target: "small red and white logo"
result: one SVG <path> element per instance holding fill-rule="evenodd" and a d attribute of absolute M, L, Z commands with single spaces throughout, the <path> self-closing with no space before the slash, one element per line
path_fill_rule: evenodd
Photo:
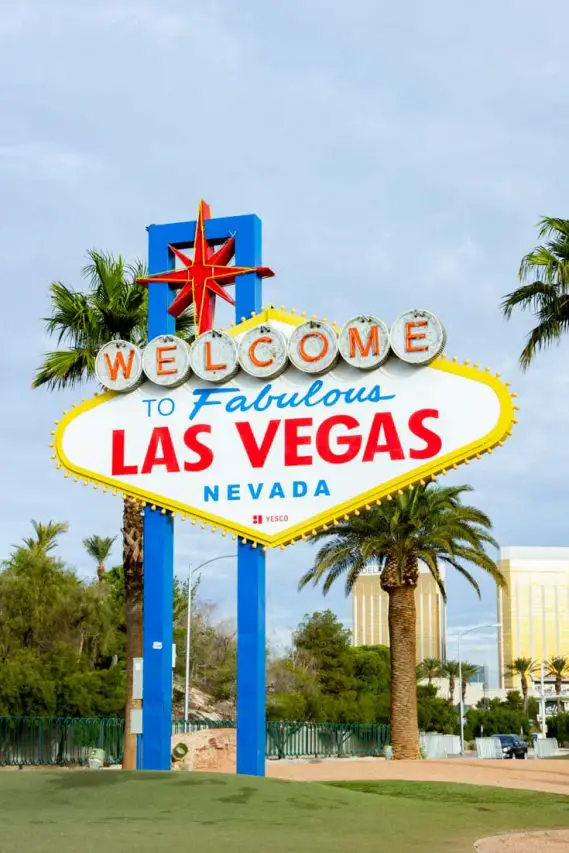
<path fill-rule="evenodd" d="M 253 524 L 262 524 L 263 520 L 263 516 L 261 515 L 253 515 L 252 520 Z"/>

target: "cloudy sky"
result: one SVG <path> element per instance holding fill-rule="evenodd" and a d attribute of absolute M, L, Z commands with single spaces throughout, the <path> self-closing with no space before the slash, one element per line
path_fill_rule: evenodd
<path fill-rule="evenodd" d="M 94 571 L 80 544 L 86 534 L 115 534 L 120 522 L 120 501 L 64 481 L 49 459 L 49 430 L 66 405 L 83 395 L 30 390 L 32 374 L 48 344 L 40 318 L 46 314 L 48 284 L 55 277 L 80 288 L 85 251 L 93 246 L 144 258 L 146 224 L 193 219 L 198 199 L 205 196 L 218 216 L 255 211 L 264 221 L 264 260 L 279 273 L 265 285 L 266 300 L 344 322 L 355 310 L 374 312 L 390 323 L 405 307 L 424 306 L 440 315 L 448 330 L 447 353 L 498 369 L 520 394 L 520 423 L 504 449 L 458 473 L 475 488 L 475 501 L 494 518 L 497 537 L 505 545 L 569 545 L 566 480 L 569 467 L 567 345 L 545 354 L 525 377 L 516 363 L 531 318 L 504 323 L 499 310 L 500 297 L 515 286 L 519 259 L 534 245 L 540 215 L 569 215 L 566 31 L 569 9 L 563 0 L 551 0 L 546 18 L 530 0 L 480 0 L 475 5 L 442 0 L 357 0 L 349 4 L 335 0 L 90 0 L 89 4 L 63 0 L 0 0 L 0 153 L 3 415 L 1 420 L 4 488 L 0 526 L 1 555 L 29 531 L 29 518 L 69 520 L 70 532 L 61 542 L 61 554 L 85 576 Z M 311 562 L 311 548 L 297 546 L 268 556 L 268 633 L 274 645 L 283 644 L 302 614 L 324 605 L 319 592 L 296 592 L 299 575 Z M 461 579 L 449 579 L 449 630 L 495 619 L 495 592 L 486 582 L 482 603 Z M 235 567 L 229 559 L 204 572 L 202 591 L 225 618 L 235 613 Z M 183 576 L 188 565 L 228 551 L 227 540 L 183 529 L 176 541 L 176 571 Z M 495 642 L 483 639 L 466 648 L 470 658 L 495 666 Z M 339 587 L 326 602 L 348 621 L 351 611 Z"/>

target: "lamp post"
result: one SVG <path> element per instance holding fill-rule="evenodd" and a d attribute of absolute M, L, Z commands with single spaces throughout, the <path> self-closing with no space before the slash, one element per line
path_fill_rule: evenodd
<path fill-rule="evenodd" d="M 459 675 L 459 705 L 460 727 L 460 754 L 464 755 L 464 722 L 463 718 L 464 710 L 462 683 L 462 669 L 461 646 L 461 637 L 465 634 L 487 628 L 500 628 L 502 623 L 489 624 L 477 625 L 457 632 L 458 653 Z"/>
<path fill-rule="evenodd" d="M 544 683 L 544 663 L 545 662 L 541 661 L 540 672 L 540 715 L 541 719 L 540 721 L 542 734 L 545 738 L 547 733 L 546 717 L 546 713 Z"/>
<path fill-rule="evenodd" d="M 186 653 L 185 668 L 185 685 L 184 708 L 184 722 L 186 728 L 189 710 L 190 686 L 190 662 L 191 640 L 191 611 L 192 579 L 193 573 L 212 563 L 225 559 L 235 559 L 235 554 L 225 554 L 209 559 L 203 562 L 193 569 L 190 563 L 188 567 L 187 615 Z"/>

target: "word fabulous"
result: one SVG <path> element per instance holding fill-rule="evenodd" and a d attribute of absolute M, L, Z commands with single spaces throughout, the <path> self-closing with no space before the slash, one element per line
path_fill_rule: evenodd
<path fill-rule="evenodd" d="M 405 362 L 415 365 L 428 365 L 443 351 L 446 338 L 444 327 L 436 316 L 426 310 L 411 310 L 401 315 L 389 329 L 383 321 L 374 316 L 358 315 L 347 322 L 339 332 L 327 323 L 311 320 L 296 326 L 288 339 L 275 325 L 263 323 L 247 330 L 237 338 L 222 331 L 212 330 L 201 335 L 190 345 L 176 336 L 162 335 L 155 338 L 142 349 L 129 342 L 116 340 L 105 345 L 97 354 L 95 368 L 98 381 L 108 389 L 117 392 L 126 392 L 134 389 L 146 378 L 157 385 L 173 388 L 183 383 L 192 373 L 202 380 L 213 383 L 223 383 L 232 378 L 240 368 L 252 377 L 268 380 L 276 378 L 291 365 L 306 374 L 319 375 L 331 370 L 340 359 L 358 370 L 372 370 L 381 366 L 391 353 Z"/>

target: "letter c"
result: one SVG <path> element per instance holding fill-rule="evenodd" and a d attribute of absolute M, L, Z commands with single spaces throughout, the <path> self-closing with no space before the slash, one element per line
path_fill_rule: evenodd
<path fill-rule="evenodd" d="M 268 336 L 262 336 L 253 340 L 249 348 L 248 353 L 251 362 L 257 367 L 262 368 L 270 366 L 274 361 L 273 357 L 263 360 L 258 358 L 256 354 L 256 349 L 259 344 L 264 343 L 271 344 L 274 340 Z"/>

